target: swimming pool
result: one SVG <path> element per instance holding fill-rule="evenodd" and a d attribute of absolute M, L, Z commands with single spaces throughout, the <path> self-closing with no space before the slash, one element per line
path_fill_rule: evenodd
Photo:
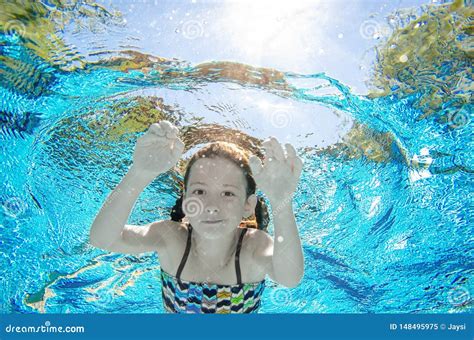
<path fill-rule="evenodd" d="M 260 313 L 472 313 L 473 271 L 472 178 L 472 6 L 467 2 L 444 3 L 410 2 L 394 5 L 371 2 L 302 2 L 301 7 L 289 8 L 284 5 L 253 5 L 243 10 L 233 2 L 219 4 L 195 1 L 180 3 L 149 1 L 102 3 L 76 1 L 67 3 L 2 3 L 0 46 L 2 191 L 0 199 L 1 313 L 158 313 L 163 312 L 158 257 L 150 253 L 137 256 L 106 253 L 88 244 L 89 227 L 105 199 L 129 168 L 135 139 L 152 123 L 166 118 L 179 127 L 189 153 L 205 142 L 217 139 L 239 141 L 254 149 L 269 134 L 296 146 L 304 162 L 303 175 L 293 202 L 305 256 L 305 276 L 299 287 L 289 290 L 268 280 Z M 170 172 L 157 178 L 141 195 L 128 222 L 141 225 L 157 219 L 167 219 L 178 193 L 177 173 Z M 344 24 L 343 17 L 353 15 L 353 22 Z M 325 30 L 316 31 L 314 20 Z M 309 35 L 297 33 L 302 26 Z M 362 74 L 368 77 L 365 91 Z"/>

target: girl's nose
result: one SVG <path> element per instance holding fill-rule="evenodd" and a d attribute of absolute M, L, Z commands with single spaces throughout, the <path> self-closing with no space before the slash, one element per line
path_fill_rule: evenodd
<path fill-rule="evenodd" d="M 215 205 L 211 205 L 206 207 L 206 212 L 209 214 L 217 214 L 219 212 L 219 208 Z"/>

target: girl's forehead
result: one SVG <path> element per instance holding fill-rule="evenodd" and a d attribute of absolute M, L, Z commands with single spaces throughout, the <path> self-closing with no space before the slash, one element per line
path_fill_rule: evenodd
<path fill-rule="evenodd" d="M 199 158 L 192 166 L 189 177 L 189 185 L 196 181 L 207 183 L 209 182 L 216 183 L 234 184 L 235 185 L 240 186 L 245 184 L 245 177 L 242 169 L 240 168 L 233 162 L 224 158 Z"/>

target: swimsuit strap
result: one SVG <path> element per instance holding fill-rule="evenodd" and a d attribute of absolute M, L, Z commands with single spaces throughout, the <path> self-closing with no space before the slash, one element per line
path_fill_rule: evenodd
<path fill-rule="evenodd" d="M 186 248 L 180 263 L 176 276 L 178 280 L 180 280 L 180 276 L 184 267 L 190 252 L 191 244 L 192 227 L 191 224 L 188 224 L 188 234 Z M 243 238 L 246 233 L 248 229 L 243 227 L 242 229 L 237 246 L 235 257 L 235 263 L 236 273 L 238 284 L 241 284 L 241 277 L 240 260 L 239 262 L 240 256 L 240 252 Z"/>
<path fill-rule="evenodd" d="M 243 238 L 248 229 L 246 228 L 242 228 L 242 229 L 237 246 L 235 257 L 235 264 L 237 280 L 237 284 L 241 285 L 241 275 L 240 264 L 239 260 L 241 247 Z"/>
<path fill-rule="evenodd" d="M 178 280 L 180 280 L 180 276 L 182 271 L 183 270 L 189 254 L 191 246 L 191 240 L 192 228 L 191 224 L 188 224 L 188 234 L 186 248 L 180 263 L 176 276 Z"/>

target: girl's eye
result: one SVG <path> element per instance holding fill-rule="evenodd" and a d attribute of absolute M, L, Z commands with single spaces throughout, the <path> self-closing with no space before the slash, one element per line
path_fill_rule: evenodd
<path fill-rule="evenodd" d="M 224 191 L 224 195 L 228 197 L 236 196 L 235 195 L 235 194 L 229 191 L 225 192 Z"/>
<path fill-rule="evenodd" d="M 201 189 L 197 189 L 193 191 L 193 194 L 198 194 L 199 195 L 204 193 L 205 192 Z"/>

